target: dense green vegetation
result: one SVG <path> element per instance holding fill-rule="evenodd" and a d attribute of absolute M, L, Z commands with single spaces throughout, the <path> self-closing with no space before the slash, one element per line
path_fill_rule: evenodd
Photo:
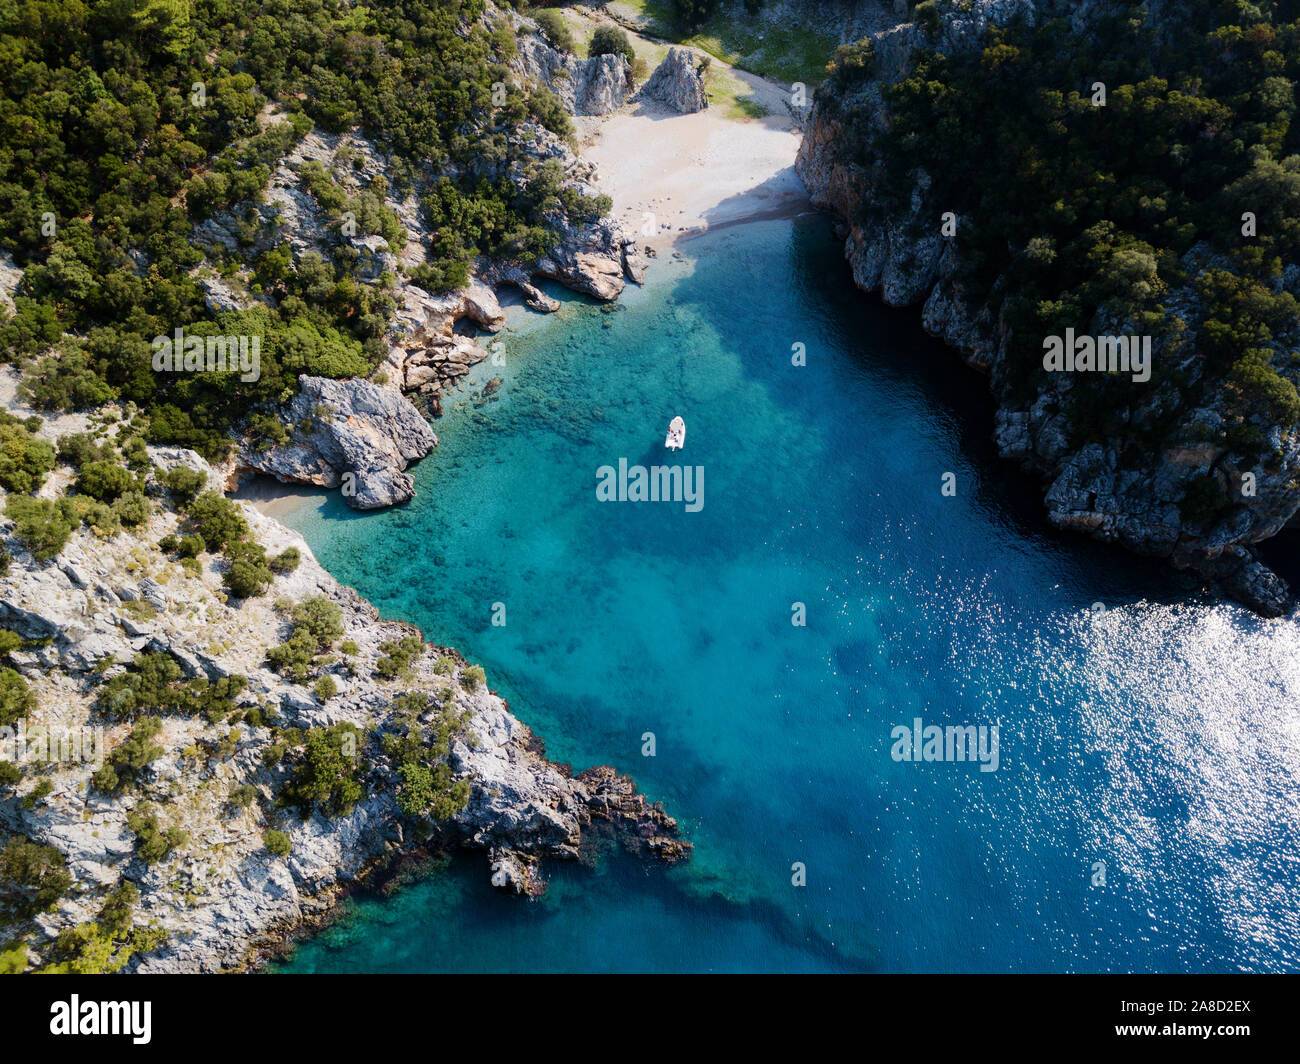
<path fill-rule="evenodd" d="M 303 733 L 292 733 L 288 738 L 301 740 L 301 751 L 294 757 L 288 778 L 281 789 L 278 800 L 281 805 L 293 808 L 305 819 L 317 805 L 330 816 L 347 816 L 366 792 L 362 779 L 367 767 L 359 756 L 364 736 L 354 725 L 342 723 L 327 728 L 312 728 Z"/>
<path fill-rule="evenodd" d="M 228 429 L 260 406 L 262 418 L 295 390 L 300 371 L 349 376 L 368 372 L 384 354 L 382 335 L 393 304 L 383 279 L 366 284 L 354 273 L 357 252 L 341 237 L 332 261 L 308 254 L 295 263 L 286 243 L 255 253 L 259 216 L 249 209 L 279 160 L 314 126 L 333 132 L 359 126 L 390 159 L 390 173 L 403 189 L 445 176 L 424 199 L 435 241 L 421 280 L 440 291 L 463 282 L 471 258 L 481 253 L 532 259 L 552 245 L 563 205 L 552 177 L 527 157 L 524 124 L 534 118 L 562 133 L 570 127 L 554 102 L 511 87 L 494 102 L 493 85 L 510 80 L 504 62 L 516 51 L 512 33 L 479 23 L 483 0 L 417 0 L 364 7 L 337 0 L 10 0 L 0 10 L 0 243 L 26 271 L 13 315 L 0 315 L 0 357 L 24 365 L 28 399 L 45 409 L 86 408 L 116 397 L 136 403 L 147 439 L 192 446 L 211 458 L 229 451 Z M 222 372 L 171 374 L 152 371 L 150 340 L 181 327 L 190 335 L 259 336 L 262 374 L 255 382 Z M 354 213 L 359 235 L 377 231 L 396 247 L 406 239 L 376 181 L 356 196 L 346 194 L 323 168 L 309 163 L 302 176 L 329 216 Z M 248 309 L 211 314 L 194 271 L 206 253 L 218 271 L 251 270 L 251 291 L 271 298 Z M 45 453 L 11 431 L 0 432 L 0 477 L 39 476 Z M 233 208 L 242 247 L 232 251 L 197 246 L 193 225 L 226 208 Z M 50 542 L 73 515 L 28 514 L 48 527 Z"/>
<path fill-rule="evenodd" d="M 1136 397 L 1127 375 L 1085 374 L 1073 381 L 1071 421 L 1079 443 L 1098 438 L 1127 441 L 1137 454 L 1152 454 L 1186 411 L 1224 399 L 1230 413 L 1216 439 L 1251 460 L 1264 452 L 1267 426 L 1293 427 L 1300 420 L 1295 299 L 1278 281 L 1300 249 L 1300 128 L 1294 120 L 1300 65 L 1300 28 L 1294 4 L 1221 1 L 1167 9 L 1158 34 L 1137 5 L 1078 34 L 1062 21 L 989 30 L 982 49 L 949 58 L 923 50 L 907 76 L 885 91 L 891 123 L 885 135 L 874 136 L 862 111 L 844 108 L 846 151 L 877 178 L 877 195 L 861 207 L 864 217 L 906 213 L 919 167 L 934 181 L 927 202 L 961 218 L 957 236 L 967 294 L 1001 313 L 1014 332 L 1006 385 L 1019 400 L 1036 393 L 1041 380 L 1042 338 L 1066 330 L 1151 334 L 1159 338 L 1152 387 L 1172 387 L 1174 398 L 1155 420 L 1136 425 L 1129 415 Z M 846 99 L 873 71 L 870 43 L 840 49 L 830 69 L 830 100 Z M 1192 284 L 1202 309 L 1169 306 L 1168 295 Z M 1213 499 L 1189 499 L 1187 511 L 1209 518 L 1219 507 Z M 1193 375 L 1184 363 L 1189 355 L 1200 360 Z"/>
<path fill-rule="evenodd" d="M 633 63 L 636 58 L 634 49 L 626 33 L 622 30 L 614 27 L 601 25 L 596 29 L 588 46 L 588 57 L 594 57 L 606 54 L 623 54 L 627 59 L 629 63 Z"/>
<path fill-rule="evenodd" d="M 286 677 L 300 683 L 306 683 L 329 659 L 328 653 L 334 643 L 343 633 L 341 607 L 327 598 L 318 595 L 292 606 L 289 611 L 292 628 L 289 638 L 283 643 L 268 650 L 267 659 L 270 665 Z"/>
<path fill-rule="evenodd" d="M 184 679 L 180 664 L 170 654 L 145 652 L 137 655 L 126 671 L 105 682 L 98 691 L 97 708 L 110 720 L 131 720 L 148 715 L 170 714 L 205 717 L 212 722 L 227 719 L 235 710 L 234 700 L 247 684 L 246 677 L 236 675 L 224 676 L 214 681 L 204 677 Z"/>
<path fill-rule="evenodd" d="M 446 759 L 456 738 L 472 738 L 467 731 L 468 712 L 456 712 L 447 699 L 440 701 L 426 694 L 409 693 L 394 700 L 393 709 L 407 721 L 403 732 L 383 734 L 380 745 L 398 767 L 402 782 L 397 795 L 398 806 L 404 814 L 414 817 L 425 816 L 435 820 L 448 819 L 466 806 L 469 795 L 468 782 L 455 779 Z"/>
<path fill-rule="evenodd" d="M 160 823 L 157 810 L 149 806 L 142 806 L 131 810 L 127 815 L 127 827 L 136 834 L 136 852 L 145 863 L 154 864 L 164 860 L 175 850 L 189 842 L 189 837 L 185 831 L 174 825 L 164 828 Z"/>
<path fill-rule="evenodd" d="M 123 879 L 106 897 L 97 920 L 80 924 L 62 931 L 48 951 L 47 964 L 38 971 L 50 974 L 102 974 L 120 971 L 138 953 L 146 953 L 158 948 L 166 938 L 161 928 L 136 926 L 133 918 L 140 896 L 138 888 L 128 880 Z"/>
<path fill-rule="evenodd" d="M 8 840 L 0 851 L 0 926 L 11 921 L 25 919 L 52 908 L 73 883 L 62 854 L 55 848 L 38 844 L 20 836 Z"/>

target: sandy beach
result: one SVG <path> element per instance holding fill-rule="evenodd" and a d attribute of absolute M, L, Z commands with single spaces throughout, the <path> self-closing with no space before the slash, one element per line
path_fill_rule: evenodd
<path fill-rule="evenodd" d="M 718 106 L 693 114 L 679 114 L 657 104 L 636 99 L 589 129 L 582 156 L 596 165 L 600 188 L 613 199 L 612 215 L 657 251 L 665 250 L 684 237 L 740 221 L 791 214 L 808 208 L 807 195 L 793 168 L 801 136 L 785 106 L 787 92 L 778 85 L 734 68 L 724 68 L 728 76 L 746 84 L 751 101 L 769 111 L 764 118 L 727 117 Z"/>
<path fill-rule="evenodd" d="M 318 496 L 319 489 L 314 489 L 309 486 L 284 484 L 269 476 L 249 474 L 242 478 L 236 491 L 230 493 L 230 497 L 250 504 L 263 514 L 278 520 L 289 515 Z"/>

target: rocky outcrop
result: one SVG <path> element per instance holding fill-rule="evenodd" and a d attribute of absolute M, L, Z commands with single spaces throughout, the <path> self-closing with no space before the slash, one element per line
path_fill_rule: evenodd
<path fill-rule="evenodd" d="M 580 115 L 591 116 L 604 115 L 616 110 L 624 104 L 630 92 L 631 64 L 622 52 L 591 57 L 582 66 L 575 95 L 575 112 Z"/>
<path fill-rule="evenodd" d="M 413 285 L 404 286 L 403 300 L 389 329 L 390 353 L 381 369 L 388 381 L 406 392 L 416 392 L 430 397 L 435 413 L 441 412 L 440 399 L 444 391 L 455 387 L 474 365 L 488 356 L 472 335 L 462 330 L 465 323 L 489 333 L 499 332 L 505 325 L 504 313 L 491 287 L 475 280 L 463 290 L 444 296 L 433 296 Z"/>
<path fill-rule="evenodd" d="M 643 266 L 638 272 L 635 239 L 625 235 L 616 223 L 603 219 L 569 229 L 555 248 L 535 264 L 535 273 L 558 281 L 575 290 L 602 301 L 615 301 L 625 287 L 627 279 L 638 280 L 644 276 Z"/>
<path fill-rule="evenodd" d="M 289 442 L 259 450 L 253 445 L 245 445 L 240 458 L 245 467 L 289 483 L 307 483 L 329 488 L 340 487 L 347 504 L 359 509 L 374 509 L 406 501 L 414 495 L 413 478 L 404 471 L 409 463 L 427 455 L 439 442 L 426 421 L 400 393 L 360 379 L 336 380 L 304 375 L 299 378 L 299 392 L 286 407 L 286 418 L 291 434 Z"/>
<path fill-rule="evenodd" d="M 9 252 L 0 250 L 0 307 L 4 307 L 11 312 L 14 308 L 14 295 L 22 279 L 24 269 L 15 264 Z"/>
<path fill-rule="evenodd" d="M 615 111 L 625 103 L 631 91 L 631 65 L 623 54 L 606 54 L 582 60 L 570 53 L 558 51 L 544 40 L 530 20 L 519 19 L 520 27 L 532 27 L 534 31 L 517 38 L 518 52 L 512 63 L 513 70 L 522 81 L 545 88 L 554 93 L 571 113 L 580 116 L 601 116 Z"/>
<path fill-rule="evenodd" d="M 872 74 L 842 91 L 830 80 L 815 100 L 795 166 L 814 203 L 838 216 L 855 284 L 895 306 L 919 306 L 925 329 L 958 350 L 969 364 L 987 373 L 999 405 L 994 432 L 1001 454 L 1043 477 L 1048 520 L 1056 527 L 1080 532 L 1194 570 L 1261 614 L 1275 616 L 1290 608 L 1286 584 L 1261 563 L 1250 548 L 1282 530 L 1300 511 L 1300 435 L 1273 429 L 1264 448 L 1273 458 L 1246 466 L 1227 449 L 1204 442 L 1219 437 L 1230 397 L 1225 389 L 1202 400 L 1202 407 L 1182 411 L 1159 449 L 1135 449 L 1119 441 L 1081 443 L 1072 437 L 1070 415 L 1075 374 L 1055 373 L 1028 398 L 1008 367 L 1009 327 L 989 306 L 967 297 L 955 244 L 941 235 L 935 221 L 946 208 L 932 201 L 928 174 L 915 172 L 911 197 L 902 209 L 883 210 L 869 169 L 852 146 L 886 131 L 890 122 L 882 90 L 904 74 L 916 49 L 933 48 L 947 55 L 980 46 L 985 28 L 1015 19 L 1068 18 L 1078 31 L 1109 6 L 1102 0 L 1073 4 L 1058 0 L 940 0 L 937 31 L 904 20 L 872 36 Z M 1181 507 L 1190 487 L 1211 477 L 1234 502 L 1229 516 L 1207 529 L 1184 518 Z M 1171 386 L 1152 386 L 1135 394 L 1127 421 L 1135 426 L 1166 423 L 1182 402 Z M 1196 276 L 1215 264 L 1205 247 L 1196 247 L 1183 258 L 1188 284 L 1167 294 L 1163 304 L 1188 322 L 1197 320 Z M 1154 359 L 1176 360 L 1184 391 L 1194 395 L 1204 370 L 1192 347 L 1182 352 L 1157 348 Z M 1106 335 L 1134 332 L 1123 321 L 1080 322 L 1080 331 Z M 1255 495 L 1239 491 L 1247 472 L 1254 476 Z M 1300 336 L 1278 339 L 1294 347 Z M 1154 17 L 1165 5 L 1152 4 Z"/>
<path fill-rule="evenodd" d="M 94 761 L 57 761 L 25 776 L 0 797 L 0 834 L 24 835 L 63 854 L 77 885 L 29 930 L 17 929 L 38 952 L 64 929 L 95 919 L 112 887 L 129 879 L 142 893 L 136 919 L 166 933 L 164 945 L 131 963 L 140 972 L 212 972 L 244 967 L 255 953 L 329 910 L 341 893 L 410 850 L 461 846 L 485 852 L 489 880 L 502 889 L 535 895 L 545 887 L 545 861 L 578 858 L 592 834 L 614 834 L 633 853 L 670 862 L 690 853 L 671 817 L 638 794 L 632 781 L 605 766 L 575 776 L 546 760 L 539 742 L 454 650 L 425 646 L 400 682 L 385 679 L 375 670 L 385 642 L 419 634 L 410 625 L 384 620 L 371 605 L 324 572 L 301 537 L 244 504 L 238 504 L 256 539 L 272 554 L 296 547 L 302 560 L 293 573 L 279 575 L 265 596 L 234 601 L 222 594 L 220 556 L 203 555 L 199 572 L 183 569 L 152 544 L 178 526 L 175 513 L 160 511 L 135 535 L 121 535 L 107 545 L 79 529 L 53 562 L 36 563 L 0 520 L 12 564 L 0 578 L 0 623 L 32 642 L 8 657 L 39 698 L 27 728 L 102 728 L 110 751 L 126 738 L 132 722 L 105 718 L 94 705 L 97 691 L 141 651 L 169 652 L 190 678 L 247 677 L 235 700 L 240 722 L 167 712 L 155 741 L 159 749 L 136 786 L 113 798 L 89 786 Z M 410 719 L 393 700 L 408 692 L 425 692 L 465 720 L 446 763 L 468 789 L 468 803 L 451 819 L 432 825 L 402 814 L 395 801 L 403 780 L 380 736 L 403 731 Z M 343 816 L 302 815 L 277 808 L 275 797 L 286 777 L 272 724 L 289 730 L 351 723 L 364 739 L 355 755 L 364 767 L 364 796 Z M 289 634 L 285 606 L 321 595 L 339 606 L 346 654 L 322 665 L 337 691 L 327 698 L 270 670 L 265 653 Z M 173 852 L 152 865 L 141 859 L 127 816 L 145 805 L 156 811 L 162 826 L 185 833 Z M 161 468 L 188 465 L 218 487 L 221 477 L 191 451 L 151 447 L 151 459 Z M 291 849 L 285 857 L 268 852 L 262 834 L 271 827 L 287 833 Z M 23 805 L 40 780 L 50 785 L 47 795 Z M 236 793 L 252 789 L 252 804 L 232 804 Z"/>
<path fill-rule="evenodd" d="M 695 113 L 708 107 L 708 97 L 701 74 L 691 51 L 685 48 L 673 47 L 642 88 L 640 96 L 662 103 L 680 113 Z"/>

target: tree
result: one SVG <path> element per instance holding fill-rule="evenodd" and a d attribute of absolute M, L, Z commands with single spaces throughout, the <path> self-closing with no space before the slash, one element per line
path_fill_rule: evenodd
<path fill-rule="evenodd" d="M 25 919 L 52 908 L 71 886 L 74 879 L 67 869 L 64 855 L 54 847 L 39 845 L 24 837 L 13 837 L 0 850 L 0 907 L 13 917 Z"/>
<path fill-rule="evenodd" d="M 76 490 L 104 502 L 113 502 L 134 486 L 135 480 L 129 471 L 119 463 L 111 461 L 92 461 L 82 466 L 76 479 Z"/>
<path fill-rule="evenodd" d="M 549 9 L 544 9 L 535 13 L 534 18 L 539 28 L 546 39 L 554 48 L 560 51 L 571 53 L 575 52 L 575 42 L 561 14 L 557 11 Z"/>
<path fill-rule="evenodd" d="M 37 707 L 37 700 L 24 677 L 11 667 L 0 667 L 0 727 L 12 726 L 21 719 L 28 717 Z"/>
<path fill-rule="evenodd" d="M 234 502 L 213 491 L 204 491 L 195 498 L 189 507 L 187 515 L 197 534 L 203 539 L 206 549 L 211 552 L 218 551 L 227 544 L 241 540 L 249 533 L 248 525 Z"/>
<path fill-rule="evenodd" d="M 626 32 L 619 28 L 601 25 L 597 28 L 590 42 L 588 50 L 589 58 L 607 54 L 623 54 L 631 64 L 635 59 L 635 52 Z"/>
<path fill-rule="evenodd" d="M 0 410 L 0 485 L 10 492 L 27 493 L 38 489 L 55 463 L 55 450 L 48 441 L 33 436 L 26 423 Z"/>

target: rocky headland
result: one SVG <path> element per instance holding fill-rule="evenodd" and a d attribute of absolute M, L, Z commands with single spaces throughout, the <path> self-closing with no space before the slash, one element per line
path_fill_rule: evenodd
<path fill-rule="evenodd" d="M 105 542 L 88 529 L 75 532 L 53 562 L 36 561 L 3 521 L 10 565 L 0 582 L 0 625 L 23 642 L 6 657 L 36 697 L 23 723 L 26 736 L 103 733 L 98 756 L 28 771 L 0 807 L 5 830 L 61 853 L 73 881 L 62 901 L 34 918 L 31 949 L 92 922 L 118 884 L 129 878 L 141 892 L 134 920 L 161 944 L 129 962 L 138 971 L 219 971 L 237 968 L 331 906 L 343 890 L 411 850 L 463 846 L 484 852 L 492 885 L 529 896 L 544 890 L 544 859 L 577 859 L 593 824 L 620 837 L 632 853 L 672 862 L 690 854 L 673 820 L 611 767 L 574 774 L 546 760 L 539 741 L 456 651 L 427 645 L 410 625 L 384 620 L 370 604 L 322 570 L 301 537 L 245 504 L 236 503 L 255 540 L 270 552 L 297 551 L 299 563 L 261 597 L 239 600 L 222 588 L 223 560 L 210 555 L 187 567 L 159 552 L 157 540 L 184 528 L 157 477 L 179 467 L 197 472 L 209 488 L 220 489 L 232 470 L 212 468 L 192 451 L 151 447 L 150 491 L 160 507 L 145 526 Z M 143 657 L 176 663 L 175 698 L 239 677 L 228 702 L 206 715 L 166 712 L 136 786 L 118 794 L 100 790 L 95 772 L 131 741 L 137 721 L 105 711 L 103 685 L 140 668 Z M 296 742 L 344 725 L 356 739 L 350 756 L 360 790 L 347 810 L 291 810 L 276 802 L 294 771 Z M 409 735 L 413 724 L 450 714 L 459 722 L 442 758 L 425 754 L 463 788 L 464 805 L 444 820 L 404 812 L 398 798 L 406 784 L 394 737 Z M 268 661 L 268 649 L 283 645 L 294 628 L 294 609 L 324 601 L 337 608 L 336 652 L 320 659 L 314 684 L 288 678 Z M 136 813 L 148 810 L 174 844 L 163 857 L 143 852 Z M 380 665 L 400 645 L 405 667 L 397 673 Z M 284 833 L 284 850 L 268 851 L 268 830 Z"/>
<path fill-rule="evenodd" d="M 1134 391 L 1123 439 L 1081 440 L 1071 410 L 1079 392 L 1074 374 L 1058 373 L 1027 388 L 1023 373 L 1010 367 L 1011 325 L 986 295 L 972 297 L 966 284 L 969 264 L 939 224 L 949 205 L 935 200 L 931 173 L 914 171 L 910 199 L 902 208 L 881 208 L 883 168 L 868 146 L 886 134 L 892 121 L 886 95 L 922 50 L 958 56 L 984 48 L 984 31 L 1025 19 L 1031 26 L 1059 18 L 1071 33 L 1087 36 L 1098 18 L 1115 13 L 1116 5 L 1100 0 L 1076 3 L 1059 0 L 938 0 L 925 6 L 925 24 L 901 10 L 853 61 L 865 64 L 861 76 L 825 85 L 816 96 L 796 164 L 814 202 L 839 219 L 854 282 L 889 305 L 918 307 L 925 329 L 958 351 L 968 364 L 986 373 L 999 404 L 994 432 L 1001 454 L 1042 477 L 1048 518 L 1058 528 L 1076 531 L 1194 571 L 1262 614 L 1275 617 L 1291 608 L 1291 594 L 1284 581 L 1259 559 L 1256 545 L 1300 523 L 1300 433 L 1277 425 L 1260 425 L 1266 461 L 1253 460 L 1222 442 L 1232 391 L 1200 388 L 1205 366 L 1197 350 L 1195 327 L 1204 310 L 1196 279 L 1221 263 L 1204 244 L 1191 248 L 1179 265 L 1187 280 L 1163 297 L 1164 309 L 1189 325 L 1177 344 L 1157 342 L 1154 359 L 1175 367 L 1160 384 Z M 1187 519 L 1188 492 L 1216 493 L 1233 501 L 1230 509 L 1205 522 Z M 1139 332 L 1132 322 L 1102 316 L 1078 323 L 1078 331 L 1107 335 Z M 1277 290 L 1300 294 L 1300 271 L 1292 264 L 1276 282 Z M 1133 448 L 1125 440 L 1161 425 L 1159 447 Z M 1151 2 L 1147 14 L 1158 34 L 1169 7 Z M 1282 351 L 1298 338 L 1280 336 Z M 995 295 L 1012 284 L 995 283 Z"/>

